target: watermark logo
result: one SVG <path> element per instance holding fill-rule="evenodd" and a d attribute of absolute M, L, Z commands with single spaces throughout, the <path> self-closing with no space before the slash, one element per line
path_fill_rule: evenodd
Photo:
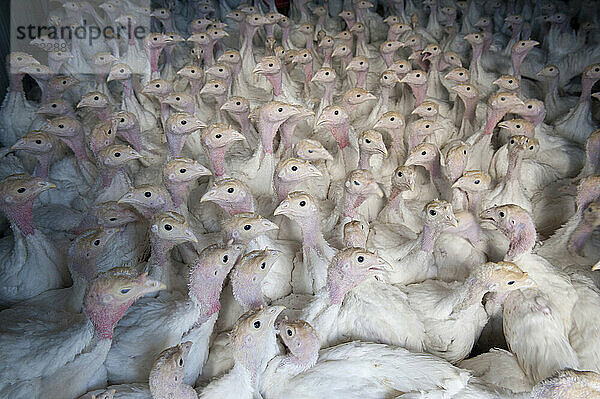
<path fill-rule="evenodd" d="M 136 59 L 136 54 L 143 55 L 143 39 L 151 33 L 151 15 L 150 0 L 133 1 L 119 0 L 100 1 L 96 0 L 58 2 L 54 0 L 11 0 L 11 52 L 22 52 L 32 56 L 41 63 L 47 65 L 53 73 L 90 74 L 98 73 L 95 69 L 95 55 L 99 53 L 108 53 L 121 61 L 123 53 L 132 59 Z M 143 73 L 144 63 L 132 62 L 130 66 L 134 73 Z M 18 73 L 22 66 L 10 64 L 11 73 Z"/>

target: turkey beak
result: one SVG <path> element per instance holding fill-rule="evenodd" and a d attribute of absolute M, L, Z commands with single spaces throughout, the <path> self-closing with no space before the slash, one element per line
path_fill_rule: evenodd
<path fill-rule="evenodd" d="M 495 227 L 497 226 L 496 219 L 495 221 L 494 214 L 494 210 L 495 209 L 492 208 L 485 210 L 480 213 L 480 219 L 484 222 L 488 222 Z"/>
<path fill-rule="evenodd" d="M 593 265 L 591 270 L 594 271 L 600 270 L 600 261 L 599 261 L 594 265 Z"/>
<path fill-rule="evenodd" d="M 214 201 L 217 199 L 216 194 L 216 190 L 214 189 L 212 189 L 208 191 L 201 197 L 200 202 L 205 202 Z"/>
<path fill-rule="evenodd" d="M 232 131 L 231 134 L 232 139 L 231 140 L 232 142 L 237 141 L 246 141 L 246 137 L 244 135 L 237 131 Z"/>
<path fill-rule="evenodd" d="M 367 270 L 373 272 L 391 272 L 394 270 L 393 269 L 389 263 L 382 258 L 381 257 L 377 257 L 375 261 L 369 266 Z"/>
<path fill-rule="evenodd" d="M 10 148 L 11 151 L 22 150 L 27 150 L 27 143 L 25 139 L 24 138 L 20 138 L 14 145 L 13 144 Z"/>
<path fill-rule="evenodd" d="M 57 188 L 56 184 L 46 181 L 39 181 L 37 185 L 35 189 L 34 189 L 37 194 L 41 193 L 45 191 L 47 191 L 54 188 Z"/>
<path fill-rule="evenodd" d="M 497 124 L 498 127 L 506 129 L 510 129 L 509 125 L 505 122 L 507 121 L 503 121 Z"/>
<path fill-rule="evenodd" d="M 271 306 L 265 309 L 265 310 L 269 315 L 269 325 L 274 327 L 275 322 L 277 318 L 286 307 L 284 306 Z"/>
<path fill-rule="evenodd" d="M 77 105 L 76 108 L 78 109 L 88 106 L 88 105 L 83 98 Z"/>
<path fill-rule="evenodd" d="M 194 243 L 198 243 L 198 239 L 190 228 L 186 228 L 183 232 L 183 236 L 182 238 L 186 241 Z"/>
<path fill-rule="evenodd" d="M 491 83 L 497 86 L 500 86 L 500 84 L 502 80 L 502 78 L 499 78 L 497 79 Z"/>
<path fill-rule="evenodd" d="M 166 284 L 160 281 L 147 278 L 147 275 L 144 275 L 144 280 L 141 286 L 141 294 L 144 295 L 151 293 L 157 292 L 163 290 L 167 288 Z"/>
<path fill-rule="evenodd" d="M 450 226 L 454 227 L 458 227 L 459 224 L 458 220 L 454 214 L 452 212 L 452 214 L 447 216 L 448 222 Z"/>
<path fill-rule="evenodd" d="M 115 74 L 117 73 L 112 71 L 111 71 L 108 76 L 107 79 L 107 83 L 112 81 L 116 79 Z"/>
<path fill-rule="evenodd" d="M 135 203 L 134 198 L 134 193 L 132 192 L 127 192 L 129 193 L 125 193 L 117 202 L 119 204 L 131 204 Z"/>
<path fill-rule="evenodd" d="M 273 215 L 275 216 L 282 215 L 287 215 L 289 211 L 290 207 L 290 203 L 288 199 L 284 199 L 274 211 Z"/>
<path fill-rule="evenodd" d="M 428 59 L 432 56 L 432 55 L 433 54 L 428 51 L 423 51 L 421 52 L 422 56 L 422 61 L 426 61 Z"/>
<path fill-rule="evenodd" d="M 591 95 L 591 96 L 597 100 L 599 100 L 600 102 L 600 92 L 598 92 Z"/>
<path fill-rule="evenodd" d="M 260 63 L 256 65 L 252 72 L 254 74 L 264 74 L 265 71 L 261 64 Z"/>
<path fill-rule="evenodd" d="M 305 175 L 307 178 L 312 177 L 322 177 L 322 173 L 316 168 L 314 166 L 310 166 L 307 170 L 306 175 Z"/>
<path fill-rule="evenodd" d="M 328 125 L 330 122 L 327 118 L 327 117 L 322 114 L 317 120 L 315 125 L 319 127 Z"/>

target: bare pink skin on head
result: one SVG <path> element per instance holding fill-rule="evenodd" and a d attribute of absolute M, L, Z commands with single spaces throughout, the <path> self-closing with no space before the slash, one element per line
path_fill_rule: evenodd
<path fill-rule="evenodd" d="M 163 179 L 172 199 L 174 206 L 178 207 L 183 204 L 187 187 L 196 179 L 201 176 L 211 175 L 211 172 L 207 168 L 200 164 L 198 162 L 188 158 L 173 158 L 166 163 L 163 169 Z"/>
<path fill-rule="evenodd" d="M 310 324 L 301 320 L 295 321 L 283 320 L 277 324 L 280 336 L 288 350 L 289 354 L 282 360 L 282 365 L 290 363 L 305 369 L 312 367 L 317 362 L 320 346 L 319 336 Z"/>
<path fill-rule="evenodd" d="M 289 104 L 273 101 L 262 106 L 258 113 L 258 130 L 260 134 L 264 152 L 271 155 L 273 152 L 273 141 L 279 127 L 287 120 L 291 117 L 299 113 L 297 108 Z"/>
<path fill-rule="evenodd" d="M 153 366 L 150 372 L 149 381 L 149 387 L 152 398 L 160 399 L 164 398 L 193 399 L 197 398 L 197 394 L 191 386 L 185 384 L 184 380 L 185 372 L 185 367 L 187 363 L 189 354 L 193 344 L 191 341 L 187 341 L 166 349 L 160 353 Z"/>
<path fill-rule="evenodd" d="M 50 135 L 42 131 L 33 131 L 28 133 L 16 142 L 11 148 L 12 151 L 19 150 L 25 151 L 35 157 L 37 161 L 33 175 L 35 177 L 39 177 L 43 179 L 47 179 L 50 166 L 54 153 L 54 144 Z"/>
<path fill-rule="evenodd" d="M 165 132 L 170 153 L 173 157 L 179 157 L 188 136 L 195 131 L 207 126 L 205 124 L 193 115 L 188 113 L 181 112 L 179 113 L 174 113 L 170 115 L 166 122 Z"/>
<path fill-rule="evenodd" d="M 82 124 L 76 119 L 67 116 L 51 119 L 46 126 L 45 131 L 54 135 L 67 145 L 73 152 L 78 161 L 88 160 L 84 140 L 85 140 L 83 128 Z"/>
<path fill-rule="evenodd" d="M 94 326 L 95 336 L 99 339 L 112 339 L 115 326 L 135 300 L 144 295 L 164 289 L 164 284 L 150 279 L 144 274 L 139 275 L 131 268 L 115 268 L 97 276 L 87 289 L 84 300 L 84 311 Z"/>
<path fill-rule="evenodd" d="M 223 178 L 215 182 L 213 187 L 205 193 L 201 199 L 201 202 L 207 201 L 211 201 L 216 203 L 230 215 L 234 215 L 244 212 L 249 212 L 253 213 L 255 209 L 253 196 L 247 186 L 242 182 L 238 180 L 230 178 Z"/>
<path fill-rule="evenodd" d="M 220 310 L 221 306 L 219 299 L 224 280 L 238 260 L 245 248 L 242 244 L 234 244 L 228 246 L 216 245 L 210 246 L 204 249 L 191 267 L 190 275 L 189 294 L 191 299 L 202 308 L 202 314 L 200 319 L 195 323 L 198 325 L 202 324 L 212 315 Z"/>
<path fill-rule="evenodd" d="M 343 107 L 335 105 L 326 108 L 323 111 L 317 122 L 317 126 L 321 126 L 324 125 L 328 127 L 336 140 L 340 149 L 344 149 L 350 145 L 349 140 L 350 117 Z"/>
<path fill-rule="evenodd" d="M 386 268 L 387 264 L 384 260 L 373 253 L 364 249 L 356 248 L 348 248 L 339 252 L 334 258 L 329 267 L 327 281 L 327 287 L 330 303 L 334 305 L 340 305 L 348 292 L 365 280 L 375 272 L 380 272 Z"/>
<path fill-rule="evenodd" d="M 232 273 L 231 280 L 233 294 L 237 302 L 245 309 L 251 309 L 266 305 L 262 291 L 262 282 L 279 256 L 279 251 L 272 250 L 268 248 L 260 251 L 252 251 L 243 256 L 238 263 Z"/>
<path fill-rule="evenodd" d="M 432 252 L 436 241 L 440 234 L 445 230 L 453 227 L 457 227 L 458 222 L 452 208 L 452 205 L 443 200 L 433 200 L 424 207 L 423 214 L 424 222 L 420 245 L 421 251 L 428 252 Z"/>
<path fill-rule="evenodd" d="M 510 241 L 509 249 L 506 256 L 506 260 L 512 260 L 517 256 L 531 251 L 535 245 L 536 239 L 536 232 L 533 220 L 529 214 L 523 209 L 516 205 L 510 204 L 490 208 L 482 212 L 480 216 L 483 221 L 489 222 L 501 231 Z"/>
<path fill-rule="evenodd" d="M 32 235 L 35 231 L 34 227 L 31 222 L 32 216 L 33 203 L 36 197 L 43 192 L 49 189 L 57 187 L 55 185 L 39 178 L 33 178 L 24 174 L 15 174 L 7 177 L 0 182 L 0 207 L 3 211 L 11 223 L 15 225 L 24 235 Z"/>
<path fill-rule="evenodd" d="M 585 243 L 597 226 L 600 225 L 600 202 L 591 202 L 583 211 L 579 223 L 576 228 L 572 233 L 567 245 L 569 252 L 573 254 L 579 254 Z"/>

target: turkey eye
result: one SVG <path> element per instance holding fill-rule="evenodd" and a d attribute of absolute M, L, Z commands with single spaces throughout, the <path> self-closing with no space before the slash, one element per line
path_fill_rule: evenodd
<path fill-rule="evenodd" d="M 432 210 L 429 211 L 429 213 L 431 216 L 435 216 L 437 213 L 436 211 L 432 209 Z"/>
<path fill-rule="evenodd" d="M 522 128 L 521 127 L 518 123 L 515 127 L 518 129 Z"/>
<path fill-rule="evenodd" d="M 358 181 L 354 180 L 354 184 L 357 186 L 361 185 L 360 184 Z"/>
<path fill-rule="evenodd" d="M 63 130 L 64 126 L 63 124 L 59 124 L 58 126 L 61 130 L 62 128 Z"/>
<path fill-rule="evenodd" d="M 291 169 L 293 171 L 297 171 L 298 167 L 297 169 L 297 166 L 292 166 Z"/>
<path fill-rule="evenodd" d="M 505 101 L 505 97 L 501 97 L 500 100 L 501 101 Z"/>
<path fill-rule="evenodd" d="M 400 170 L 397 174 L 398 177 L 402 177 L 403 175 L 403 174 Z"/>
<path fill-rule="evenodd" d="M 532 105 L 528 105 L 527 107 L 528 109 L 532 109 Z"/>
<path fill-rule="evenodd" d="M 273 64 L 271 63 L 267 65 L 270 67 L 273 67 Z"/>
<path fill-rule="evenodd" d="M 595 67 L 594 72 L 600 72 L 600 68 L 596 68 Z"/>
<path fill-rule="evenodd" d="M 234 188 L 231 187 L 227 189 L 228 194 L 229 193 L 233 193 L 234 192 Z"/>
<path fill-rule="evenodd" d="M 463 154 L 466 155 L 467 153 L 467 151 L 465 150 L 463 150 Z"/>
<path fill-rule="evenodd" d="M 436 51 L 437 51 L 437 47 L 434 47 L 433 50 Z"/>
<path fill-rule="evenodd" d="M 463 72 L 458 72 L 460 73 L 457 75 L 462 76 L 465 74 Z"/>
<path fill-rule="evenodd" d="M 357 259 L 358 262 L 361 263 L 364 261 L 364 257 L 362 256 L 358 256 Z"/>
<path fill-rule="evenodd" d="M 369 139 L 365 139 L 365 142 L 368 144 L 372 143 L 371 142 L 371 140 Z"/>
<path fill-rule="evenodd" d="M 290 329 L 287 330 L 287 335 L 291 337 L 293 334 L 292 330 Z"/>
<path fill-rule="evenodd" d="M 256 329 L 260 328 L 261 324 L 260 321 L 255 321 L 253 324 L 254 328 Z"/>
<path fill-rule="evenodd" d="M 129 292 L 131 290 L 128 288 L 124 288 L 126 289 L 122 289 L 119 291 L 123 294 L 125 294 Z"/>
<path fill-rule="evenodd" d="M 98 240 L 96 240 L 92 243 L 96 246 L 99 246 L 100 242 L 101 241 L 97 239 Z"/>
<path fill-rule="evenodd" d="M 508 83 L 511 84 L 513 83 L 513 80 L 509 80 Z"/>
<path fill-rule="evenodd" d="M 228 261 L 228 255 L 224 255 L 222 259 L 223 263 L 227 263 Z"/>
<path fill-rule="evenodd" d="M 422 75 L 419 74 L 414 75 L 418 78 Z"/>
<path fill-rule="evenodd" d="M 523 42 L 522 41 L 521 46 L 525 46 L 525 43 Z"/>
<path fill-rule="evenodd" d="M 549 68 L 549 71 L 552 72 L 553 72 L 554 69 L 553 68 Z"/>
<path fill-rule="evenodd" d="M 313 150 L 309 149 L 308 152 L 309 153 L 313 153 Z"/>
<path fill-rule="evenodd" d="M 157 37 L 154 37 L 153 40 L 156 41 L 158 40 Z"/>
<path fill-rule="evenodd" d="M 258 21 L 258 18 L 254 18 L 255 21 Z"/>
<path fill-rule="evenodd" d="M 115 152 L 114 155 L 114 157 L 118 157 L 117 158 L 121 156 L 121 153 L 119 152 Z"/>
<path fill-rule="evenodd" d="M 424 126 L 426 127 L 424 128 L 429 129 L 430 127 L 430 125 L 428 124 Z"/>
<path fill-rule="evenodd" d="M 156 88 L 160 88 L 160 84 L 156 84 L 155 86 Z"/>
<path fill-rule="evenodd" d="M 329 76 L 329 72 L 325 72 L 325 75 L 328 76 Z"/>
<path fill-rule="evenodd" d="M 480 184 L 480 180 L 475 180 L 474 183 L 475 184 L 477 185 Z"/>
<path fill-rule="evenodd" d="M 196 71 L 192 69 L 191 71 L 190 69 L 190 73 L 194 74 L 195 72 Z"/>
<path fill-rule="evenodd" d="M 505 217 L 505 213 L 502 211 L 499 212 L 500 217 L 503 217 L 501 218 Z"/>
<path fill-rule="evenodd" d="M 42 141 L 38 139 L 38 140 L 35 141 L 35 143 L 39 145 L 40 144 L 42 144 Z"/>
<path fill-rule="evenodd" d="M 164 229 L 168 231 L 172 230 L 173 227 L 169 224 L 165 224 L 164 227 Z"/>
<path fill-rule="evenodd" d="M 467 87 L 466 90 L 469 91 L 472 89 L 469 87 Z"/>
<path fill-rule="evenodd" d="M 181 174 L 186 173 L 186 169 L 185 168 L 181 168 L 180 171 L 180 173 L 183 173 Z"/>
<path fill-rule="evenodd" d="M 530 146 L 529 149 L 532 150 L 534 149 L 534 146 Z"/>
<path fill-rule="evenodd" d="M 219 72 L 223 72 L 223 69 L 221 68 L 220 67 Z"/>
<path fill-rule="evenodd" d="M 236 105 L 240 106 L 238 105 L 241 105 L 241 102 L 237 101 L 236 104 Z"/>
<path fill-rule="evenodd" d="M 100 100 L 99 99 L 98 95 L 97 97 L 96 95 L 93 99 L 96 101 Z"/>
<path fill-rule="evenodd" d="M 243 229 L 247 231 L 251 229 L 251 225 L 247 224 L 246 225 L 245 224 L 243 228 L 245 228 Z"/>
<path fill-rule="evenodd" d="M 146 191 L 144 194 L 145 197 L 150 198 L 152 195 L 153 194 L 149 191 Z"/>
<path fill-rule="evenodd" d="M 359 98 L 362 96 L 359 94 L 357 94 L 356 97 Z"/>
<path fill-rule="evenodd" d="M 385 78 L 387 81 L 388 77 L 389 76 L 384 76 L 384 80 Z"/>
<path fill-rule="evenodd" d="M 283 112 L 283 108 L 279 107 L 281 108 L 278 108 L 278 112 L 281 112 L 279 113 Z"/>
<path fill-rule="evenodd" d="M 514 144 L 515 142 L 514 138 L 513 140 L 512 138 L 510 141 L 510 144 Z"/>
<path fill-rule="evenodd" d="M 186 125 L 187 123 L 187 121 L 186 120 L 182 120 L 180 123 L 182 124 L 180 125 Z"/>
<path fill-rule="evenodd" d="M 181 100 L 180 97 L 176 97 L 176 99 L 175 97 L 176 101 L 180 101 Z"/>
<path fill-rule="evenodd" d="M 114 221 L 118 220 L 114 217 L 113 217 L 108 220 L 112 221 Z"/>
<path fill-rule="evenodd" d="M 217 139 L 219 139 L 223 136 L 220 134 L 216 134 L 215 137 Z"/>
<path fill-rule="evenodd" d="M 337 109 L 335 112 L 334 110 L 334 115 L 338 115 L 339 113 L 339 112 Z"/>
<path fill-rule="evenodd" d="M 120 69 L 120 73 L 124 73 L 124 69 Z"/>
<path fill-rule="evenodd" d="M 19 193 L 23 193 L 27 190 L 26 189 L 22 187 L 18 189 L 17 192 Z"/>
<path fill-rule="evenodd" d="M 122 117 L 120 120 L 121 123 L 124 123 L 125 121 L 124 117 L 123 119 Z"/>
<path fill-rule="evenodd" d="M 260 268 L 264 270 L 266 267 L 266 263 L 264 262 L 260 264 Z"/>
<path fill-rule="evenodd" d="M 51 106 L 52 108 L 56 108 L 57 106 L 56 102 L 55 104 L 54 102 Z"/>
<path fill-rule="evenodd" d="M 427 154 L 427 152 L 426 151 L 422 151 L 421 155 L 423 155 L 423 156 Z"/>
<path fill-rule="evenodd" d="M 306 205 L 306 201 L 302 200 L 302 202 L 301 200 L 299 204 L 302 208 L 303 207 Z"/>
<path fill-rule="evenodd" d="M 217 88 L 220 86 L 217 84 L 215 84 L 214 87 Z"/>
<path fill-rule="evenodd" d="M 391 117 L 390 120 L 391 121 L 393 122 L 395 119 L 395 117 Z"/>
<path fill-rule="evenodd" d="M 180 358 L 179 361 L 179 365 L 180 367 L 183 366 L 184 362 L 183 359 Z"/>
<path fill-rule="evenodd" d="M 344 47 L 343 46 L 342 51 L 346 51 L 346 48 Z"/>
<path fill-rule="evenodd" d="M 427 111 L 431 111 L 432 110 L 430 106 L 429 108 L 428 106 Z"/>
<path fill-rule="evenodd" d="M 512 280 L 506 283 L 509 285 L 512 285 L 516 282 Z"/>

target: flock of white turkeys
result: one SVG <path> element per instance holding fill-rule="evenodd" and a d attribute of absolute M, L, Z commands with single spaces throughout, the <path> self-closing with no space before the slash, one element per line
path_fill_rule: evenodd
<path fill-rule="evenodd" d="M 165 1 L 151 9 L 134 0 L 66 1 L 48 16 L 51 26 L 80 26 L 84 19 L 100 25 L 155 26 L 144 39 L 106 37 L 93 41 L 45 36 L 34 38 L 29 45 L 49 49 L 46 66 L 23 51 L 8 56 L 10 87 L 0 110 L 0 207 L 2 211 L 0 257 L 0 398 L 300 399 L 344 398 L 600 398 L 600 275 L 593 272 L 600 257 L 600 114 L 594 84 L 600 80 L 600 5 L 597 1 L 519 0 L 423 0 L 291 2 Z"/>

